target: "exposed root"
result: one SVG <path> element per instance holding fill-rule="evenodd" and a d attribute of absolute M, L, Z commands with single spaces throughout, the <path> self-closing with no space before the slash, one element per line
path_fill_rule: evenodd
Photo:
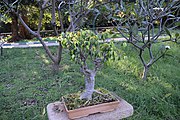
<path fill-rule="evenodd" d="M 88 100 L 82 105 L 84 106 L 88 105 L 90 102 L 90 100 Z"/>
<path fill-rule="evenodd" d="M 92 91 L 95 92 L 101 95 L 106 95 L 108 94 L 104 94 L 101 92 L 96 90 Z"/>
<path fill-rule="evenodd" d="M 91 100 L 92 98 L 92 96 L 93 92 L 86 92 L 88 91 L 85 92 L 80 95 L 80 99 L 82 99 Z"/>

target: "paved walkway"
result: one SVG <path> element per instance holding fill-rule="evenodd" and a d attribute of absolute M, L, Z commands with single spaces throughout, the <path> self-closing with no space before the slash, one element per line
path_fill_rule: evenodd
<path fill-rule="evenodd" d="M 34 42 L 26 42 L 12 43 L 4 43 L 3 48 L 22 48 L 37 47 L 42 47 L 42 44 L 40 42 L 36 41 Z M 48 41 L 46 42 L 45 40 L 45 44 L 48 46 L 58 46 L 58 42 L 56 41 Z"/>
<path fill-rule="evenodd" d="M 42 45 L 39 41 L 35 41 L 33 42 L 26 42 L 12 43 L 5 43 L 1 46 L 4 48 L 22 48 L 37 47 L 42 47 Z M 48 46 L 58 46 L 58 44 L 59 46 L 58 41 L 45 41 L 45 44 Z M 106 42 L 110 42 L 112 40 L 117 42 L 120 41 L 126 41 L 126 39 L 124 38 L 109 38 L 111 39 L 107 39 Z M 161 36 L 158 38 L 165 38 L 168 36 Z"/>

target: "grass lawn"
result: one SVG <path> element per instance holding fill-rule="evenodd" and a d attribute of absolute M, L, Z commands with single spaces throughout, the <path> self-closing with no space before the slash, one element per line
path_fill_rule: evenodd
<path fill-rule="evenodd" d="M 47 120 L 47 116 L 46 107 L 48 103 L 60 100 L 61 96 L 71 93 L 84 90 L 84 82 L 83 77 L 79 71 L 79 66 L 73 63 L 67 53 L 67 50 L 64 50 L 60 73 L 54 75 L 51 71 L 51 63 L 42 48 L 28 48 L 26 49 L 4 49 L 4 56 L 0 56 L 0 120 Z M 125 47 L 119 45 L 122 50 L 121 60 L 119 61 L 110 62 L 104 66 L 101 71 L 99 71 L 96 77 L 96 87 L 103 87 L 115 93 L 126 100 L 133 105 L 135 111 L 133 116 L 128 118 L 128 120 L 178 120 L 180 117 L 180 54 L 179 50 L 180 46 L 173 43 L 163 43 L 171 46 L 169 54 L 173 56 L 166 56 L 161 59 L 151 67 L 149 76 L 147 81 L 143 81 L 139 78 L 142 73 L 142 66 L 137 56 L 136 55 L 137 53 L 135 49 L 129 46 Z M 53 46 L 51 49 L 56 50 Z M 157 49 L 156 45 L 155 49 Z"/>

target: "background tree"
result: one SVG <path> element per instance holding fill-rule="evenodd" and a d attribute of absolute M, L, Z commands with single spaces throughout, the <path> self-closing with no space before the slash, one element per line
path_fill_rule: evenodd
<path fill-rule="evenodd" d="M 11 24 L 11 28 L 12 36 L 9 41 L 13 41 L 13 42 L 23 39 L 29 39 L 31 38 L 30 34 L 24 27 L 20 22 L 19 24 L 18 17 L 14 13 L 8 10 L 8 8 L 3 5 L 3 1 L 1 1 L 1 6 L 2 4 L 0 12 L 1 16 L 1 21 L 5 21 L 3 22 L 8 23 L 10 22 Z M 26 24 L 28 24 L 27 9 L 29 6 L 33 6 L 33 4 L 36 5 L 36 3 L 32 1 L 25 0 L 20 2 L 18 2 L 18 0 L 14 1 L 16 0 L 4 0 L 4 2 L 10 6 L 12 6 L 14 10 L 20 12 L 22 15 L 22 17 Z M 8 18 L 8 22 L 7 20 Z"/>
<path fill-rule="evenodd" d="M 105 34 L 97 34 L 97 35 L 93 32 L 89 30 L 82 30 L 75 33 L 70 33 L 62 34 L 60 39 L 63 39 L 62 44 L 63 42 L 63 46 L 69 49 L 69 54 L 70 52 L 71 57 L 74 61 L 80 65 L 81 71 L 83 74 L 85 78 L 85 92 L 81 94 L 80 98 L 83 99 L 92 99 L 92 96 L 93 92 L 99 92 L 94 89 L 95 83 L 95 77 L 98 70 L 102 67 L 104 63 L 110 59 L 114 59 L 118 58 L 117 53 L 116 53 L 114 44 L 112 42 L 110 43 L 105 43 L 105 41 L 104 41 L 100 43 L 100 40 L 105 40 L 106 36 Z"/>
<path fill-rule="evenodd" d="M 151 66 L 162 57 L 164 56 L 169 48 L 168 46 L 163 48 L 162 48 L 160 44 L 157 45 L 160 45 L 159 53 L 158 51 L 153 51 L 153 47 L 156 43 L 163 42 L 159 40 L 159 38 L 162 34 L 165 34 L 170 36 L 169 40 L 172 41 L 176 41 L 179 37 L 179 33 L 177 33 L 175 38 L 173 40 L 169 30 L 171 30 L 177 28 L 179 24 L 180 16 L 179 18 L 180 5 L 179 1 L 175 0 L 172 0 L 166 3 L 162 0 L 146 0 L 148 1 L 140 0 L 136 1 L 136 3 L 125 2 L 122 0 L 115 5 L 116 6 L 112 6 L 112 4 L 106 4 L 105 7 L 109 12 L 104 17 L 108 20 L 116 27 L 118 32 L 127 40 L 127 42 L 134 46 L 137 50 L 138 51 L 138 55 L 142 63 L 144 68 L 142 78 L 143 79 L 145 80 L 147 78 L 147 74 Z M 144 54 L 147 50 L 149 56 L 148 60 L 144 58 Z M 168 23 L 169 21 L 173 21 L 173 23 Z"/>
<path fill-rule="evenodd" d="M 84 17 L 94 9 L 90 9 L 96 5 L 96 4 L 90 0 L 84 1 L 80 0 L 78 1 L 74 0 L 68 1 L 70 0 L 62 0 L 58 1 L 52 0 L 44 0 L 40 1 L 38 0 L 37 2 L 39 6 L 39 10 L 40 12 L 39 16 L 39 20 L 37 28 L 37 31 L 33 31 L 26 23 L 23 19 L 21 14 L 18 9 L 20 7 L 13 7 L 17 4 L 21 4 L 21 0 L 17 0 L 11 4 L 8 4 L 8 1 L 4 0 L 2 2 L 2 3 L 6 8 L 8 14 L 10 12 L 14 14 L 18 18 L 21 23 L 28 31 L 30 33 L 38 39 L 41 43 L 47 54 L 52 61 L 53 63 L 53 69 L 54 71 L 58 71 L 62 53 L 62 46 L 61 41 L 59 41 L 59 45 L 57 51 L 57 53 L 53 54 L 48 47 L 44 42 L 40 33 L 42 26 L 42 24 L 44 12 L 46 9 L 50 9 L 51 11 L 51 21 L 52 27 L 54 31 L 54 35 L 57 36 L 59 35 L 59 31 L 62 31 L 66 32 L 70 31 L 72 32 L 79 29 L 81 27 L 79 23 L 83 23 L 83 18 L 86 18 Z M 66 29 L 64 28 L 62 12 L 63 9 L 67 10 L 68 14 L 69 21 L 69 25 Z M 58 21 L 61 27 L 60 30 L 59 30 L 57 26 L 57 23 Z M 59 20 L 56 19 L 56 15 L 58 14 Z"/>

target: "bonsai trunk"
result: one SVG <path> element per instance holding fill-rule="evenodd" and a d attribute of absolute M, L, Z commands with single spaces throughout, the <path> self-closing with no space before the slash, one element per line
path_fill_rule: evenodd
<path fill-rule="evenodd" d="M 143 76 L 142 74 L 142 79 L 145 80 L 147 79 L 147 74 L 149 70 L 149 67 L 145 66 L 144 65 Z"/>
<path fill-rule="evenodd" d="M 92 95 L 95 90 L 94 89 L 95 81 L 95 77 L 96 73 L 92 71 L 91 72 L 91 73 L 87 75 L 86 73 L 85 78 L 85 92 L 81 94 L 80 99 L 84 99 L 91 100 L 92 99 Z"/>

